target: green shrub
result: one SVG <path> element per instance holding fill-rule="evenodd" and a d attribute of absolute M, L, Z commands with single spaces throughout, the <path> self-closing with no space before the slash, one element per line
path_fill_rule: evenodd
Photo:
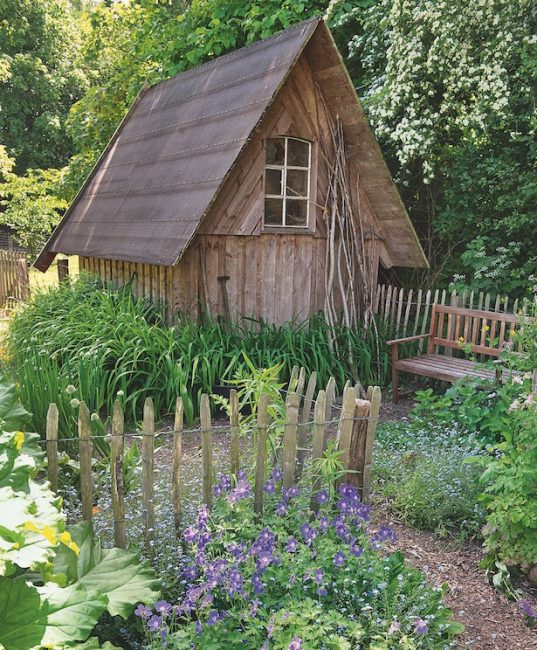
<path fill-rule="evenodd" d="M 485 510 L 479 502 L 481 468 L 468 460 L 486 455 L 477 441 L 470 436 L 460 436 L 457 431 L 451 431 L 437 427 L 420 427 L 418 423 L 379 425 L 375 446 L 373 471 L 376 483 L 375 490 L 378 496 L 385 498 L 391 511 L 407 523 L 420 529 L 434 531 L 443 534 L 449 533 L 464 537 L 475 535 L 480 531 L 485 519 Z"/>
<path fill-rule="evenodd" d="M 388 371 L 388 357 L 382 342 L 382 332 L 378 335 L 372 330 L 353 330 L 343 327 L 330 328 L 322 316 L 314 316 L 302 323 L 293 322 L 280 326 L 244 319 L 237 325 L 208 320 L 198 323 L 184 320 L 171 329 L 165 325 L 162 307 L 143 300 L 134 300 L 128 286 L 120 291 L 104 287 L 95 279 L 83 278 L 36 295 L 25 309 L 15 316 L 10 326 L 8 348 L 11 358 L 10 368 L 19 381 L 24 402 L 34 415 L 33 425 L 37 431 L 43 432 L 49 402 L 57 402 L 60 413 L 60 433 L 66 436 L 76 432 L 77 400 L 84 399 L 93 413 L 110 412 L 117 393 L 121 391 L 127 412 L 134 419 L 140 416 L 145 397 L 152 396 L 159 414 L 173 412 L 177 395 L 183 396 L 186 420 L 190 423 L 197 416 L 199 397 L 202 392 L 212 393 L 214 386 L 225 382 L 246 365 L 244 352 L 257 369 L 281 365 L 280 380 L 287 381 L 294 365 L 304 366 L 309 374 L 316 370 L 319 384 L 325 386 L 332 374 L 339 385 L 359 379 L 365 384 L 385 379 Z"/>

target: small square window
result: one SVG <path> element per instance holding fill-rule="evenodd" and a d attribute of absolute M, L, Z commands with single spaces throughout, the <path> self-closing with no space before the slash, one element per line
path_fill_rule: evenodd
<path fill-rule="evenodd" d="M 287 172 L 286 195 L 290 197 L 307 197 L 308 191 L 308 170 L 301 170 L 289 169 Z"/>
<path fill-rule="evenodd" d="M 295 139 L 289 138 L 288 141 L 287 162 L 287 166 L 294 166 L 308 168 L 309 164 L 310 144 L 307 142 Z"/>
<path fill-rule="evenodd" d="M 266 172 L 265 189 L 265 194 L 272 195 L 283 196 L 283 186 L 282 182 L 283 178 L 283 169 L 275 169 L 267 168 Z"/>
<path fill-rule="evenodd" d="M 286 138 L 273 138 L 266 141 L 266 163 L 270 165 L 285 165 L 285 154 Z"/>

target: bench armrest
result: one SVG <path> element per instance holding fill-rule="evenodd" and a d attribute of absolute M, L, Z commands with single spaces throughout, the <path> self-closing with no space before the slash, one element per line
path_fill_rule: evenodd
<path fill-rule="evenodd" d="M 424 338 L 428 338 L 432 336 L 431 332 L 422 334 L 394 340 L 387 341 L 386 344 L 390 346 L 398 344 L 411 342 L 419 340 Z"/>

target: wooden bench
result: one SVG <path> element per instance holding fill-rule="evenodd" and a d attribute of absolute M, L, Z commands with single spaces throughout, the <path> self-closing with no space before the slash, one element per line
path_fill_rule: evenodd
<path fill-rule="evenodd" d="M 433 304 L 432 309 L 430 331 L 424 334 L 388 341 L 387 343 L 391 348 L 393 401 L 399 402 L 399 372 L 406 372 L 435 379 L 452 382 L 467 376 L 491 378 L 498 376 L 498 372 L 485 367 L 474 360 L 453 356 L 453 350 L 480 355 L 484 358 L 498 358 L 520 319 L 516 315 Z M 427 353 L 407 358 L 399 359 L 399 345 L 415 341 L 428 338 Z M 440 348 L 444 348 L 444 352 L 440 353 Z"/>

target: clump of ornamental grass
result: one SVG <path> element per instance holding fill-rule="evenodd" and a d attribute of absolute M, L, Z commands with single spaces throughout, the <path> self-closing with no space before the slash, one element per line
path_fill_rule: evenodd
<path fill-rule="evenodd" d="M 393 541 L 393 532 L 388 528 L 375 529 L 369 524 L 370 507 L 360 502 L 356 488 L 343 484 L 333 499 L 325 489 L 315 495 L 320 509 L 313 517 L 309 507 L 309 495 L 296 486 L 284 490 L 281 484 L 282 472 L 275 468 L 266 483 L 263 516 L 254 515 L 251 483 L 242 472 L 236 482 L 227 476 L 220 476 L 215 491 L 215 501 L 212 512 L 201 506 L 194 521 L 184 532 L 185 548 L 181 569 L 182 592 L 175 602 L 159 601 L 152 609 L 140 604 L 136 611 L 145 633 L 147 648 L 201 648 L 222 647 L 252 649 L 348 648 L 360 646 L 378 650 L 391 647 L 448 649 L 462 627 L 451 620 L 451 611 L 442 604 L 442 590 L 429 587 L 420 571 L 405 566 L 401 553 L 384 554 L 381 547 L 388 541 Z"/>

